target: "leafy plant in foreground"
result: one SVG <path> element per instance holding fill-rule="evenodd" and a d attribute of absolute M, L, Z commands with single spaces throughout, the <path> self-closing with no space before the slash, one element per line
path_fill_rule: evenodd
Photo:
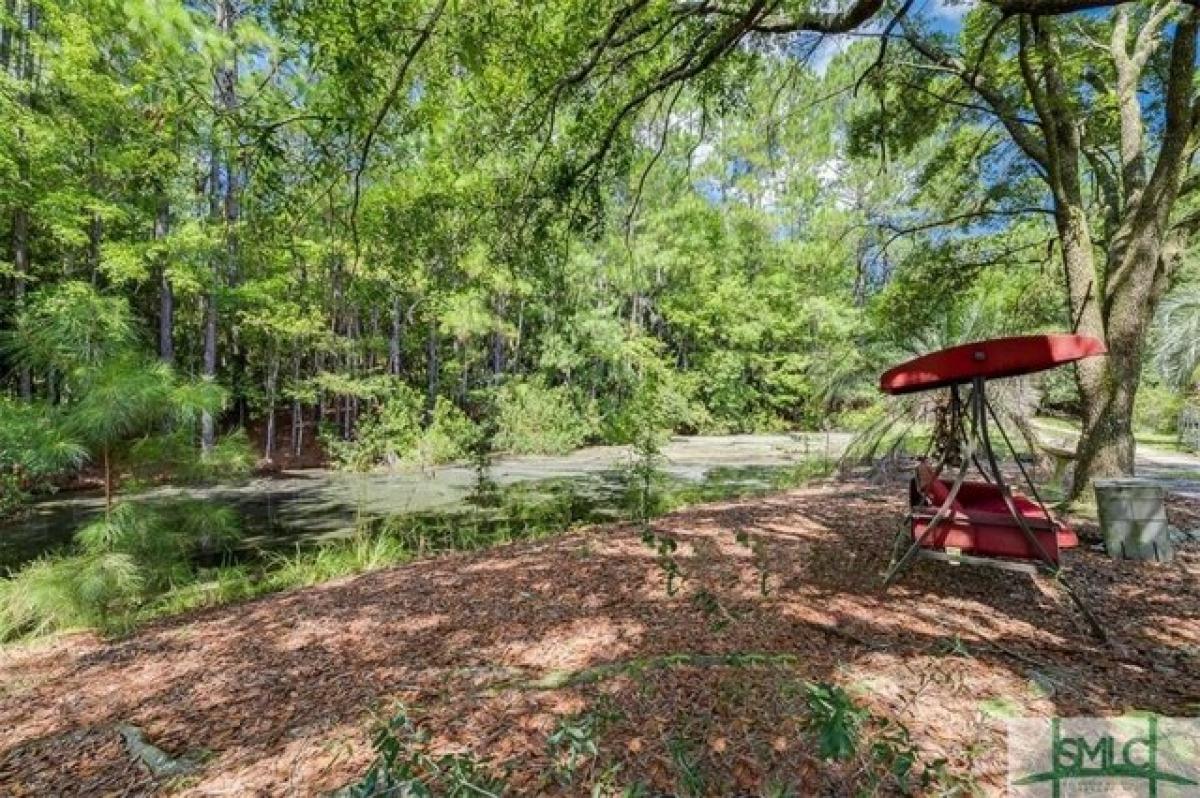
<path fill-rule="evenodd" d="M 25 566 L 11 577 L 0 580 L 0 641 L 21 635 L 92 626 L 106 626 L 113 615 L 135 606 L 143 594 L 144 578 L 135 560 L 126 553 L 105 552 L 66 556 L 47 555 Z"/>
<path fill-rule="evenodd" d="M 945 759 L 936 759 L 922 765 L 920 752 L 905 725 L 889 718 L 876 716 L 860 705 L 840 686 L 823 683 L 807 684 L 805 691 L 809 727 L 816 735 L 819 753 L 823 758 L 837 762 L 856 761 L 854 778 L 859 794 L 876 794 L 882 791 L 909 794 L 918 789 L 920 793 L 944 796 L 974 795 L 979 791 L 970 776 L 953 772 Z"/>
<path fill-rule="evenodd" d="M 816 733 L 819 756 L 840 762 L 851 757 L 857 749 L 859 732 L 868 718 L 867 711 L 858 706 L 842 687 L 821 683 L 807 685 L 806 694 L 810 728 Z"/>
<path fill-rule="evenodd" d="M 450 798 L 497 798 L 505 793 L 505 782 L 488 774 L 481 763 L 469 755 L 458 754 L 434 755 L 429 752 L 429 733 L 411 720 L 405 708 L 401 707 L 391 718 L 379 727 L 373 740 L 375 759 L 363 778 L 340 793 L 348 798 L 372 798 L 378 796 L 407 796 L 413 798 L 431 798 L 435 796 Z"/>
<path fill-rule="evenodd" d="M 664 575 L 666 592 L 668 596 L 674 596 L 678 589 L 677 582 L 684 578 L 678 563 L 674 556 L 679 544 L 672 537 L 655 535 L 648 527 L 642 534 L 642 543 L 656 551 L 656 563 Z"/>
<path fill-rule="evenodd" d="M 602 718 L 593 712 L 561 719 L 555 730 L 547 739 L 547 749 L 555 776 L 560 782 L 568 785 L 574 783 L 579 767 L 584 763 L 594 763 L 599 754 L 597 738 Z"/>
<path fill-rule="evenodd" d="M 60 409 L 38 403 L 21 403 L 0 395 L 0 518 L 16 511 L 29 496 L 29 492 L 37 485 L 42 484 L 60 472 L 80 465 L 86 458 L 86 449 L 64 431 Z"/>

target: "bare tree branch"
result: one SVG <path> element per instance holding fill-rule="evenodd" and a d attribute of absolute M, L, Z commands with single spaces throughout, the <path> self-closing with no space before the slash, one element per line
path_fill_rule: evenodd
<path fill-rule="evenodd" d="M 904 3 L 885 28 L 881 37 L 879 50 L 876 58 L 872 63 L 859 77 L 855 83 L 853 93 L 856 97 L 861 85 L 869 75 L 878 70 L 885 61 L 888 43 L 892 33 L 896 26 L 907 14 L 915 0 L 904 0 Z"/>
<path fill-rule="evenodd" d="M 1193 7 L 1190 13 L 1176 26 L 1172 46 L 1165 100 L 1164 135 L 1155 168 L 1148 182 L 1142 202 L 1163 215 L 1174 202 L 1163 202 L 1175 198 L 1186 159 L 1187 149 L 1196 125 L 1196 101 L 1193 96 L 1197 38 L 1200 27 L 1200 7 Z"/>
<path fill-rule="evenodd" d="M 1010 101 L 1000 90 L 990 85 L 984 76 L 968 71 L 962 62 L 923 37 L 910 26 L 901 22 L 907 40 L 912 48 L 932 62 L 949 70 L 959 77 L 965 85 L 979 95 L 1002 123 L 1020 149 L 1036 163 L 1044 169 L 1048 168 L 1048 154 L 1044 145 L 1027 126 L 1026 122 L 1022 120 Z"/>

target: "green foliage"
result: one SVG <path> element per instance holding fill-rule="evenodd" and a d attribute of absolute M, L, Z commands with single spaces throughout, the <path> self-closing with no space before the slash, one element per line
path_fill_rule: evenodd
<path fill-rule="evenodd" d="M 563 387 L 550 387 L 540 382 L 519 382 L 505 385 L 499 391 L 497 399 L 497 430 L 494 443 L 497 450 L 517 454 L 558 454 L 568 452 L 582 445 L 590 433 L 590 426 L 577 408 L 569 391 Z"/>
<path fill-rule="evenodd" d="M 53 370 L 69 379 L 68 390 L 83 369 L 95 368 L 136 349 L 137 340 L 135 324 L 127 302 L 123 297 L 102 295 L 91 284 L 70 280 L 38 291 L 31 297 L 27 306 L 17 317 L 15 330 L 0 339 L 0 344 L 21 364 L 40 370 Z"/>
<path fill-rule="evenodd" d="M 272 592 L 310 585 L 446 552 L 476 550 L 522 540 L 534 540 L 566 532 L 578 520 L 579 495 L 571 490 L 544 494 L 545 486 L 516 485 L 489 492 L 489 499 L 470 512 L 417 514 L 381 521 L 364 518 L 349 539 L 332 541 L 288 554 L 267 552 L 230 562 L 240 537 L 234 510 L 200 501 L 120 501 L 109 514 L 78 531 L 74 552 L 44 558 L 0 583 L 0 594 L 13 597 L 4 614 L 0 638 L 89 625 L 110 631 L 125 631 L 148 619 L 241 600 Z M 626 509 L 643 527 L 669 595 L 677 595 L 684 573 L 675 556 L 678 547 L 673 538 L 655 535 L 648 522 L 653 515 L 689 503 L 745 495 L 744 483 L 736 482 L 734 490 L 718 477 L 709 484 L 683 484 L 657 489 L 653 502 L 633 502 Z M 83 601 L 89 593 L 74 587 L 72 574 L 84 573 L 85 563 L 95 565 L 89 573 L 103 575 L 123 564 L 132 570 L 133 580 L 98 581 L 112 589 L 90 604 Z M 771 475 L 775 482 L 754 492 L 790 487 L 827 472 L 826 465 L 816 462 Z M 693 600 L 720 627 L 729 622 L 729 615 L 716 597 L 701 590 Z M 761 579 L 766 575 L 766 559 L 760 561 Z"/>
<path fill-rule="evenodd" d="M 351 540 L 329 543 L 312 550 L 299 550 L 291 555 L 268 554 L 266 583 L 276 590 L 316 584 L 338 577 L 405 562 L 414 556 L 414 551 L 406 540 L 387 531 L 375 534 L 359 529 Z"/>
<path fill-rule="evenodd" d="M 839 761 L 849 759 L 857 749 L 859 733 L 869 716 L 868 712 L 858 706 L 843 689 L 835 685 L 814 683 L 807 686 L 806 695 L 810 725 L 817 737 L 819 755 L 824 758 Z"/>
<path fill-rule="evenodd" d="M 149 361 L 150 330 L 163 318 L 175 370 L 169 425 L 184 433 L 199 412 L 224 431 L 236 423 L 296 419 L 298 455 L 312 454 L 311 418 L 337 419 L 339 430 L 323 438 L 336 463 L 350 468 L 459 459 L 472 436 L 463 416 L 481 418 L 473 396 L 500 387 L 498 449 L 522 453 L 566 451 L 587 440 L 631 442 L 648 427 L 641 385 L 649 368 L 662 370 L 654 429 L 675 432 L 738 432 L 826 426 L 832 413 L 858 414 L 877 399 L 871 379 L 896 351 L 979 301 L 1012 329 L 1068 328 L 1052 227 L 1043 175 L 978 96 L 901 40 L 897 57 L 872 67 L 875 45 L 858 41 L 817 71 L 787 41 L 786 22 L 803 4 L 766 4 L 750 35 L 721 9 L 664 2 L 446 3 L 418 0 L 365 6 L 347 1 L 238 4 L 220 24 L 207 7 L 172 0 L 48 0 L 4 23 L 12 57 L 0 97 L 0 199 L 13 239 L 0 269 L 13 303 L 4 307 L 5 392 L 78 411 L 93 459 L 154 431 L 166 375 Z M 1078 115 L 1084 152 L 1112 152 L 1119 128 L 1112 59 L 1092 59 L 1093 41 L 1109 41 L 1117 16 L 1098 12 L 1041 31 L 1063 51 L 1063 107 Z M 931 11 L 914 8 L 910 27 L 973 65 L 1018 118 L 1037 117 L 1014 61 L 1020 31 L 984 2 L 935 36 Z M 1163 80 L 1171 16 L 1137 85 L 1147 111 L 1147 152 L 1160 152 Z M 1194 336 L 1173 318 L 1163 326 L 1173 383 L 1194 376 Z M 1123 204 L 1105 201 L 1081 209 L 1102 252 L 1109 248 Z M 229 390 L 237 413 L 217 414 L 213 386 L 180 378 L 209 371 Z M 1115 184 L 1104 159 L 1088 157 L 1079 166 L 1088 186 Z M 1127 9 L 1134 30 L 1147 24 L 1149 3 Z M 1186 193 L 1170 226 L 1194 212 L 1194 195 Z M 129 408 L 106 408 L 120 388 L 129 388 Z M 272 458 L 287 433 L 272 426 Z M 412 55 L 397 73 L 397 48 Z"/>
<path fill-rule="evenodd" d="M 147 586 L 152 591 L 165 590 L 175 583 L 189 580 L 193 575 L 193 561 L 200 556 L 210 557 L 229 552 L 241 537 L 237 515 L 233 509 L 198 500 L 181 500 L 157 506 L 131 502 L 124 502 L 116 506 L 107 516 L 84 527 L 76 535 L 76 540 L 85 553 L 121 553 L 129 556 L 142 568 Z"/>
<path fill-rule="evenodd" d="M 272 584 L 262 578 L 255 568 L 243 565 L 225 565 L 210 569 L 200 569 L 191 581 L 173 584 L 169 591 L 149 598 L 143 603 L 136 614 L 123 618 L 119 630 L 133 628 L 139 621 L 177 614 L 204 607 L 216 606 L 247 600 L 275 589 Z"/>
<path fill-rule="evenodd" d="M 173 449 L 176 468 L 196 459 L 182 457 L 185 431 L 193 428 L 202 413 L 214 414 L 225 406 L 227 393 L 214 382 L 181 380 L 170 366 L 141 353 L 128 303 L 123 297 L 104 296 L 88 283 L 69 281 L 37 292 L 18 317 L 16 331 L 2 340 L 5 351 L 24 368 L 45 370 L 57 380 L 58 401 L 52 407 L 22 406 L 0 397 L 0 421 L 7 421 L 10 432 L 0 433 L 0 473 L 19 475 L 15 483 L 51 476 L 81 465 L 85 459 L 101 464 L 105 471 L 106 493 L 118 460 L 140 450 Z M 173 436 L 170 447 L 155 446 L 153 438 Z M 21 435 L 21 441 L 8 439 L 8 434 Z"/>
<path fill-rule="evenodd" d="M 887 795 L 974 796 L 982 792 L 970 774 L 952 770 L 946 759 L 925 760 L 904 724 L 872 714 L 836 685 L 802 683 L 809 712 L 809 724 L 818 734 L 818 746 L 829 746 L 824 754 L 832 763 L 826 775 L 834 780 L 830 790 L 839 795 Z M 502 795 L 507 790 L 502 775 L 471 752 L 435 755 L 430 749 L 434 731 L 413 720 L 409 710 L 401 706 L 392 717 L 379 725 L 371 740 L 376 757 L 362 778 L 337 793 L 354 796 L 411 795 Z M 571 789 L 573 794 L 600 796 L 649 796 L 649 790 L 638 781 L 620 788 L 621 764 L 599 767 L 607 755 L 602 741 L 607 721 L 621 715 L 605 703 L 581 713 L 561 718 L 546 740 L 547 767 L 541 778 Z M 686 730 L 668 728 L 662 739 L 679 796 L 713 795 L 718 788 L 710 783 L 704 746 Z M 786 780 L 771 779 L 764 787 L 764 796 L 798 796 Z M 673 662 L 685 667 L 690 661 L 688 655 L 668 655 L 658 667 Z M 610 675 L 636 673 L 636 667 L 612 668 Z M 728 661 L 732 667 L 738 658 L 732 654 Z"/>
<path fill-rule="evenodd" d="M 1200 282 L 1190 282 L 1176 289 L 1162 302 L 1155 323 L 1155 333 L 1152 356 L 1155 367 L 1169 386 L 1186 389 L 1194 387 L 1200 365 Z"/>
<path fill-rule="evenodd" d="M 218 556 L 229 551 L 241 537 L 236 514 L 230 509 L 199 501 L 182 501 L 156 506 L 130 502 L 119 503 L 108 515 L 82 528 L 76 536 L 78 554 L 47 555 L 0 582 L 0 639 L 26 634 L 36 634 L 84 626 L 107 628 L 119 624 L 155 598 L 195 581 L 199 573 L 197 558 Z"/>
<path fill-rule="evenodd" d="M 657 535 L 647 526 L 643 532 L 641 540 L 643 544 L 652 549 L 656 555 L 656 563 L 663 575 L 665 590 L 668 597 L 674 596 L 679 588 L 677 584 L 685 578 L 675 555 L 679 545 L 674 538 L 663 535 Z"/>
<path fill-rule="evenodd" d="M 14 575 L 0 581 L 0 640 L 25 635 L 90 626 L 105 626 L 113 615 L 132 608 L 142 596 L 144 584 L 141 569 L 130 555 L 114 552 L 101 552 L 66 556 L 48 555 L 27 565 Z"/>
<path fill-rule="evenodd" d="M 413 721 L 404 707 L 400 707 L 393 716 L 379 727 L 372 742 L 376 758 L 362 779 L 348 788 L 345 793 L 354 798 L 372 798 L 376 796 L 410 796 L 414 798 L 431 798 L 436 795 L 448 798 L 498 798 L 506 793 L 504 781 L 490 773 L 486 765 L 469 755 L 457 754 L 433 755 L 430 751 L 430 734 Z"/>
<path fill-rule="evenodd" d="M 169 433 L 146 436 L 135 441 L 129 449 L 128 465 L 135 475 L 153 477 L 165 474 L 175 483 L 200 483 L 220 481 L 226 482 L 249 476 L 255 464 L 255 454 L 244 430 L 237 430 L 217 438 L 212 447 L 198 456 L 195 435 L 190 429 L 181 429 Z"/>
<path fill-rule="evenodd" d="M 809 728 L 816 734 L 819 755 L 835 762 L 853 762 L 858 794 L 912 794 L 950 796 L 979 795 L 979 789 L 971 777 L 951 770 L 945 758 L 924 762 L 906 727 L 895 720 L 876 716 L 860 705 L 840 686 L 822 683 L 809 683 L 805 689 Z"/>
<path fill-rule="evenodd" d="M 227 394 L 219 385 L 206 381 L 182 382 L 177 380 L 172 369 L 164 363 L 131 356 L 113 357 L 81 375 L 81 397 L 72 406 L 67 422 L 68 430 L 94 450 L 113 446 L 138 434 L 179 425 L 190 426 L 204 412 L 215 413 L 224 406 Z"/>
<path fill-rule="evenodd" d="M 413 390 L 402 383 L 393 383 L 387 399 L 366 413 L 357 426 L 352 440 L 345 441 L 328 429 L 324 434 L 324 443 L 331 456 L 339 466 L 350 470 L 365 471 L 380 465 L 394 466 L 405 463 L 429 466 L 466 459 L 471 452 L 479 432 L 475 424 L 455 405 L 443 397 L 438 397 L 426 424 L 422 425 L 423 399 Z"/>
<path fill-rule="evenodd" d="M 366 413 L 360 421 L 353 440 L 342 441 L 331 430 L 324 433 L 325 447 L 334 461 L 341 467 L 358 471 L 364 471 L 381 464 L 392 466 L 407 460 L 412 462 L 421 432 L 422 399 L 417 392 L 405 385 L 395 385 L 394 390 L 381 404 Z"/>
<path fill-rule="evenodd" d="M 59 473 L 80 465 L 86 457 L 86 450 L 64 431 L 59 410 L 51 406 L 21 403 L 0 395 L 0 518 L 17 511 L 27 499 L 31 488 L 46 481 Z"/>
<path fill-rule="evenodd" d="M 599 754 L 598 737 L 604 718 L 596 713 L 586 713 L 560 719 L 554 731 L 547 739 L 546 746 L 552 769 L 559 782 L 568 785 L 573 784 L 582 775 L 578 772 L 584 764 L 593 765 Z"/>
<path fill-rule="evenodd" d="M 473 450 L 479 433 L 477 426 L 455 405 L 443 397 L 439 397 L 434 406 L 429 423 L 417 441 L 416 458 L 423 465 L 432 465 L 463 460 L 467 458 Z"/>
<path fill-rule="evenodd" d="M 1145 380 L 1139 389 L 1135 400 L 1133 421 L 1136 429 L 1163 434 L 1175 433 L 1178 427 L 1179 416 L 1185 404 L 1185 399 L 1176 391 L 1150 380 Z"/>

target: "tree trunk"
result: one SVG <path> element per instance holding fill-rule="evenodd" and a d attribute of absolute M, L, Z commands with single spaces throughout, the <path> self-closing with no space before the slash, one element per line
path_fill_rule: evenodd
<path fill-rule="evenodd" d="M 160 253 L 158 257 L 158 267 L 160 283 L 159 351 L 161 360 L 169 365 L 174 365 L 175 353 L 173 338 L 174 314 L 174 302 L 173 289 L 168 273 L 166 254 Z M 153 239 L 161 246 L 169 231 L 170 210 L 168 201 L 161 189 L 156 199 Z"/>
<path fill-rule="evenodd" d="M 435 404 L 439 388 L 439 372 L 440 368 L 438 348 L 437 320 L 431 316 L 428 324 L 427 347 L 427 409 L 430 413 Z"/>
<path fill-rule="evenodd" d="M 30 219 L 26 200 L 23 196 L 13 214 L 13 234 L 14 292 L 15 307 L 18 312 L 24 307 L 28 279 L 30 274 L 29 227 Z M 18 55 L 16 70 L 27 84 L 28 89 L 20 93 L 19 102 L 27 106 L 32 102 L 32 86 L 36 65 L 32 39 L 36 30 L 38 18 L 34 5 L 30 1 L 26 6 L 26 26 L 22 50 Z M 23 187 L 30 183 L 30 166 L 24 129 L 17 129 L 18 151 L 16 155 L 19 177 Z M 18 389 L 20 397 L 27 401 L 32 399 L 32 374 L 28 365 L 22 364 L 18 369 Z"/>
<path fill-rule="evenodd" d="M 215 380 L 217 363 L 218 314 L 217 289 L 222 277 L 228 277 L 233 265 L 234 250 L 231 226 L 237 219 L 238 209 L 229 142 L 222 143 L 215 133 L 211 149 L 211 164 L 210 207 L 213 220 L 224 224 L 225 247 L 223 254 L 217 258 L 212 271 L 213 286 L 206 297 L 203 363 L 203 377 Z M 214 104 L 219 111 L 232 112 L 236 106 L 236 86 L 237 74 L 235 57 L 233 62 L 219 65 L 214 78 Z M 234 28 L 236 11 L 231 0 L 217 0 L 214 7 L 216 29 L 224 35 L 230 36 Z M 209 451 L 215 443 L 215 420 L 206 411 L 202 416 L 202 449 Z"/>
<path fill-rule="evenodd" d="M 295 392 L 299 387 L 301 371 L 301 358 L 298 349 L 293 360 L 293 387 L 291 439 L 293 455 L 298 458 L 302 452 L 303 420 L 303 407 L 299 397 Z"/>
<path fill-rule="evenodd" d="M 6 24 L 0 27 L 0 73 L 7 74 L 12 60 L 13 44 L 15 32 L 14 28 Z M 6 18 L 17 19 L 17 7 L 16 0 L 5 0 Z"/>
<path fill-rule="evenodd" d="M 493 382 L 498 384 L 505 370 L 506 365 L 505 358 L 507 343 L 507 338 L 501 326 L 507 307 L 507 299 L 502 296 L 496 299 L 494 308 L 497 317 L 495 329 L 491 332 L 491 363 Z"/>
<path fill-rule="evenodd" d="M 394 376 L 400 376 L 402 367 L 401 352 L 401 344 L 403 329 L 403 320 L 400 297 L 393 297 L 391 313 L 391 329 L 389 339 L 388 373 Z"/>
<path fill-rule="evenodd" d="M 1073 496 L 1081 496 L 1094 478 L 1133 474 L 1135 470 L 1136 443 L 1133 434 L 1134 405 L 1140 382 L 1149 326 L 1169 278 L 1177 254 L 1166 252 L 1167 219 L 1160 207 L 1148 206 L 1124 220 L 1118 242 L 1110 247 L 1106 271 L 1107 281 L 1103 328 L 1096 331 L 1094 323 L 1079 331 L 1102 337 L 1109 351 L 1108 357 L 1080 361 L 1078 370 L 1083 404 L 1082 431 L 1072 492 Z"/>
<path fill-rule="evenodd" d="M 110 516 L 113 502 L 113 484 L 109 446 L 104 444 L 102 457 L 103 461 L 105 509 L 106 518 Z"/>
<path fill-rule="evenodd" d="M 375 342 L 379 339 L 380 331 L 380 317 L 378 305 L 372 304 L 369 313 L 369 322 L 370 334 L 364 342 L 365 348 L 366 369 L 367 373 L 374 373 L 378 365 L 377 352 Z"/>
<path fill-rule="evenodd" d="M 218 314 L 216 291 L 211 291 L 204 297 L 203 304 L 204 330 L 203 335 L 202 375 L 206 379 L 215 380 L 217 363 L 217 336 Z M 215 444 L 215 421 L 211 413 L 206 410 L 201 414 L 201 440 L 202 448 L 205 452 L 210 451 Z"/>
<path fill-rule="evenodd" d="M 1076 363 L 1076 381 L 1081 403 L 1081 432 L 1071 496 L 1081 496 L 1093 479 L 1133 473 L 1132 390 L 1128 406 L 1123 408 L 1124 397 L 1119 397 L 1114 368 L 1114 355 L 1085 359 Z M 1095 337 L 1112 347 L 1102 309 L 1102 286 L 1097 284 L 1097 272 L 1089 227 L 1084 210 L 1072 202 L 1060 200 L 1056 220 L 1068 289 L 1068 305 L 1077 333 Z"/>
<path fill-rule="evenodd" d="M 25 305 L 27 277 L 30 265 L 28 236 L 29 220 L 28 211 L 22 207 L 14 211 L 13 220 L 14 301 L 17 312 L 21 311 Z M 32 374 L 28 365 L 22 363 L 18 369 L 18 388 L 20 397 L 26 401 L 32 400 Z"/>
<path fill-rule="evenodd" d="M 276 424 L 276 389 L 279 366 L 279 357 L 272 353 L 268 367 L 265 388 L 267 408 L 267 413 L 264 449 L 264 457 L 268 462 L 272 461 L 275 448 Z"/>

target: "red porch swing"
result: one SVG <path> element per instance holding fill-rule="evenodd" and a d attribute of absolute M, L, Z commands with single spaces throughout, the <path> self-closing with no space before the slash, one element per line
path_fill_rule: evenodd
<path fill-rule="evenodd" d="M 1074 531 L 1051 513 L 1042 500 L 986 395 L 987 380 L 1038 372 L 1107 352 L 1102 342 L 1089 336 L 1058 334 L 994 339 L 952 347 L 910 360 L 883 373 L 879 384 L 882 392 L 897 395 L 949 387 L 950 396 L 945 421 L 953 445 L 943 447 L 932 465 L 926 457 L 920 461 L 910 487 L 910 508 L 893 550 L 893 557 L 883 582 L 885 590 L 916 557 L 935 559 L 957 564 L 986 565 L 1030 573 L 1042 570 L 1056 576 L 1098 637 L 1105 638 L 1102 629 L 1063 577 L 1060 562 L 1061 550 L 1079 545 Z M 1033 499 L 1014 491 L 1006 482 L 991 440 L 989 423 L 995 425 L 1029 489 Z M 983 480 L 966 480 L 973 464 Z M 948 467 L 956 471 L 952 479 L 942 479 L 942 471 Z"/>

